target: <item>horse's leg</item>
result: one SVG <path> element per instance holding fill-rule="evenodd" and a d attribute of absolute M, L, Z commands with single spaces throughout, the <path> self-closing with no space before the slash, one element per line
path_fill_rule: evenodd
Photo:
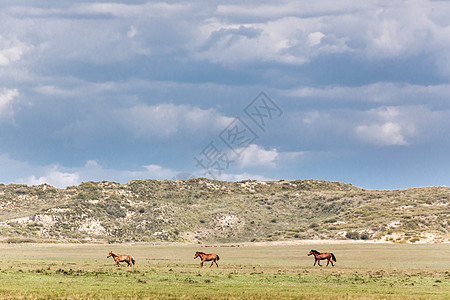
<path fill-rule="evenodd" d="M 328 266 L 330 261 L 330 257 L 328 257 L 327 260 L 327 265 L 325 266 Z"/>
<path fill-rule="evenodd" d="M 218 268 L 217 260 L 214 260 L 215 263 Z"/>
<path fill-rule="evenodd" d="M 318 264 L 321 268 L 322 265 L 320 265 L 320 259 L 318 259 Z"/>
<path fill-rule="evenodd" d="M 318 260 L 317 259 L 316 257 L 315 260 L 313 267 L 314 266 L 315 266 Z"/>
<path fill-rule="evenodd" d="M 201 263 L 201 267 L 203 267 L 204 260 L 202 260 Z"/>
<path fill-rule="evenodd" d="M 212 262 L 210 266 L 210 269 L 214 263 L 214 260 L 212 260 Z"/>

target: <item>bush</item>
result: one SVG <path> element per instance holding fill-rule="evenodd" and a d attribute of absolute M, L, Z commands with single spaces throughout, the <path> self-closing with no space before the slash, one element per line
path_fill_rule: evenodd
<path fill-rule="evenodd" d="M 418 237 L 413 237 L 415 238 L 411 238 L 409 241 L 409 242 L 414 243 L 420 241 L 420 238 Z"/>
<path fill-rule="evenodd" d="M 366 240 L 370 239 L 370 235 L 366 232 L 365 232 L 361 234 L 360 237 L 361 240 Z"/>
<path fill-rule="evenodd" d="M 125 218 L 126 216 L 126 211 L 119 206 L 107 206 L 105 210 L 109 215 L 119 218 Z"/>
<path fill-rule="evenodd" d="M 20 194 L 25 195 L 23 194 L 28 194 L 29 192 L 28 188 L 25 186 L 21 186 L 23 187 L 20 187 L 14 190 L 16 191 L 13 191 L 17 194 Z"/>
<path fill-rule="evenodd" d="M 360 239 L 360 234 L 357 232 L 349 231 L 351 232 L 347 232 L 345 236 L 345 237 L 349 239 L 353 239 L 355 240 Z"/>
<path fill-rule="evenodd" d="M 11 237 L 6 239 L 6 243 L 10 244 L 23 243 L 34 243 L 37 241 L 35 240 L 30 238 L 12 237 Z"/>
<path fill-rule="evenodd" d="M 335 218 L 330 218 L 332 219 L 324 220 L 324 223 L 333 223 L 337 221 L 337 219 Z"/>

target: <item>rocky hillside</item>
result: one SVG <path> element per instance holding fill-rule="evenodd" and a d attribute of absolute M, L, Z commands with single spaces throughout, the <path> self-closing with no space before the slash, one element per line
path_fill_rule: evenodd
<path fill-rule="evenodd" d="M 446 242 L 450 237 L 450 187 L 432 187 L 390 191 L 366 190 L 342 183 L 311 180 L 281 181 L 256 181 L 226 182 L 197 178 L 184 181 L 135 180 L 123 185 L 113 182 L 88 182 L 65 189 L 57 189 L 48 185 L 30 186 L 13 184 L 0 186 L 0 239 L 6 242 L 53 241 L 85 242 L 90 241 L 119 242 L 144 241 L 187 241 L 203 243 L 225 243 L 303 239 L 357 239 L 388 240 L 401 243 Z"/>

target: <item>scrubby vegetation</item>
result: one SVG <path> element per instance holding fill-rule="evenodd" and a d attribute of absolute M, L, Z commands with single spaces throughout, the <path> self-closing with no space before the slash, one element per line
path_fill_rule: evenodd
<path fill-rule="evenodd" d="M 184 181 L 135 180 L 123 185 L 113 182 L 88 182 L 62 189 L 57 189 L 48 185 L 30 186 L 13 184 L 0 186 L 0 234 L 4 241 L 39 241 L 60 240 L 83 242 L 99 240 L 108 242 L 157 241 L 225 242 L 269 241 L 299 239 L 381 239 L 400 243 L 441 242 L 449 239 L 450 219 L 450 187 L 433 187 L 388 191 L 366 190 L 345 183 L 310 180 L 260 182 L 256 181 L 228 182 L 197 178 Z"/>

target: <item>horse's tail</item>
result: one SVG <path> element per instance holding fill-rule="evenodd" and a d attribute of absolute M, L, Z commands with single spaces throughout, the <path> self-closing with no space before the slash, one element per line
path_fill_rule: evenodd
<path fill-rule="evenodd" d="M 215 255 L 217 256 L 217 261 L 219 261 L 220 257 L 219 259 L 219 255 Z"/>
<path fill-rule="evenodd" d="M 135 260 L 133 256 L 131 256 L 131 261 L 134 266 L 135 264 Z"/>
<path fill-rule="evenodd" d="M 336 259 L 333 253 L 331 253 L 332 260 L 335 262 L 336 262 Z"/>

